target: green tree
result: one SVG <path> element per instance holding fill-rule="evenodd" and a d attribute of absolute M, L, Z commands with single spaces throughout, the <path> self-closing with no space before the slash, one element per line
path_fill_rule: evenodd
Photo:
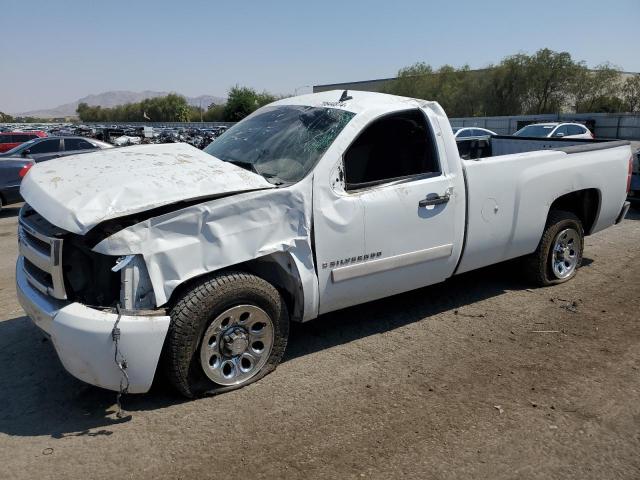
<path fill-rule="evenodd" d="M 230 89 L 223 114 L 225 121 L 235 122 L 243 119 L 257 109 L 276 100 L 276 97 L 267 92 L 257 93 L 254 89 L 247 87 L 241 87 L 237 85 Z"/>
<path fill-rule="evenodd" d="M 396 78 L 383 89 L 384 92 L 402 96 L 427 99 L 433 99 L 433 94 L 434 90 L 432 76 L 434 72 L 431 66 L 423 62 L 420 62 L 413 65 L 400 69 Z"/>
<path fill-rule="evenodd" d="M 526 113 L 536 114 L 560 112 L 568 99 L 572 81 L 581 66 L 573 61 L 569 52 L 557 52 L 544 48 L 530 56 L 525 64 L 525 71 L 528 85 L 525 106 Z"/>
<path fill-rule="evenodd" d="M 618 94 L 621 92 L 621 76 L 619 69 L 615 68 L 609 64 L 603 64 L 598 66 L 593 70 L 587 69 L 584 65 L 580 65 L 580 67 L 573 78 L 571 92 L 574 98 L 576 112 L 614 112 L 624 108 L 623 101 Z"/>
<path fill-rule="evenodd" d="M 393 94 L 438 101 L 451 116 L 500 115 L 555 113 L 574 105 L 578 111 L 611 111 L 640 108 L 640 80 L 630 79 L 622 85 L 617 69 L 609 64 L 599 65 L 594 71 L 587 69 L 584 63 L 574 61 L 568 52 L 556 52 L 549 49 L 542 49 L 531 55 L 521 53 L 504 58 L 499 64 L 473 71 L 466 65 L 459 69 L 446 65 L 436 70 L 426 63 L 422 62 L 400 69 L 397 79 L 389 83 L 385 91 Z"/>
<path fill-rule="evenodd" d="M 14 119 L 11 115 L 0 112 L 0 123 L 10 123 L 14 121 Z"/>
<path fill-rule="evenodd" d="M 526 100 L 528 92 L 527 74 L 526 70 L 530 58 L 522 53 L 504 58 L 500 65 L 488 67 L 484 72 L 482 83 L 482 100 L 484 104 L 485 115 L 511 115 L 524 113 Z"/>
<path fill-rule="evenodd" d="M 629 112 L 636 112 L 640 111 L 640 75 L 636 74 L 631 77 L 626 79 L 622 88 L 622 96 L 624 104 L 624 109 Z"/>
<path fill-rule="evenodd" d="M 121 121 L 144 121 L 148 119 L 152 121 L 163 121 L 186 122 L 190 120 L 191 112 L 190 108 L 186 100 L 183 96 L 175 94 L 170 94 L 163 97 L 158 97 L 144 100 L 138 103 L 132 103 L 115 106 L 111 108 L 102 108 L 99 106 L 90 106 L 85 103 L 80 103 L 77 108 L 76 112 L 82 121 L 98 122 Z"/>
<path fill-rule="evenodd" d="M 211 104 L 207 110 L 204 114 L 204 121 L 211 122 L 224 121 L 225 105 L 217 105 Z"/>
<path fill-rule="evenodd" d="M 437 100 L 447 112 L 454 116 L 477 115 L 484 113 L 481 101 L 481 72 L 472 71 L 465 65 L 460 70 L 446 64 L 436 70 L 424 62 L 420 62 L 400 70 L 397 78 L 384 89 L 384 92 L 409 97 Z"/>

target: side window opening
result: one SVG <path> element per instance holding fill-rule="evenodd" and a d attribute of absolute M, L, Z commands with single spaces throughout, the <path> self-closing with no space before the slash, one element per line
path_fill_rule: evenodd
<path fill-rule="evenodd" d="M 564 136 L 568 135 L 568 126 L 566 125 L 561 125 L 554 131 L 553 136 L 554 137 Z"/>
<path fill-rule="evenodd" d="M 586 128 L 578 125 L 569 125 L 568 128 L 569 135 L 578 135 L 586 133 Z"/>
<path fill-rule="evenodd" d="M 24 134 L 20 135 L 12 135 L 12 142 L 21 143 L 27 142 L 28 141 L 38 137 L 35 135 Z"/>
<path fill-rule="evenodd" d="M 88 150 L 97 149 L 94 145 L 87 141 L 83 139 L 78 139 L 72 138 L 70 139 L 65 139 L 65 150 L 68 151 L 84 150 Z"/>
<path fill-rule="evenodd" d="M 423 113 L 418 110 L 410 110 L 389 115 L 374 121 L 353 142 L 343 157 L 347 190 L 359 189 L 417 175 L 428 174 L 439 175 L 441 172 L 431 130 Z"/>
<path fill-rule="evenodd" d="M 50 153 L 59 152 L 59 140 L 55 139 L 56 140 L 47 140 L 37 143 L 29 148 L 30 153 L 35 154 Z"/>

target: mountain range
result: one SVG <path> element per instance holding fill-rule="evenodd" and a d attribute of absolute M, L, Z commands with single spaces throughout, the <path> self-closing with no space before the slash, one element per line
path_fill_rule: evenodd
<path fill-rule="evenodd" d="M 158 97 L 167 95 L 171 92 L 144 91 L 140 92 L 126 91 L 109 91 L 98 94 L 88 95 L 73 102 L 64 104 L 50 109 L 34 110 L 15 114 L 15 116 L 27 116 L 43 118 L 59 118 L 77 116 L 76 111 L 78 104 L 84 102 L 91 106 L 111 107 L 128 103 L 134 103 L 139 102 L 145 99 Z M 218 104 L 226 102 L 224 98 L 210 95 L 201 95 L 196 97 L 185 97 L 190 105 L 195 106 L 201 106 L 206 109 L 212 103 Z"/>

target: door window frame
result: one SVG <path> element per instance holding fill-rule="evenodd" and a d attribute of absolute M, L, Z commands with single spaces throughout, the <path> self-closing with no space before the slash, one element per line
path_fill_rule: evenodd
<path fill-rule="evenodd" d="M 351 141 L 340 157 L 340 161 L 345 193 L 350 194 L 359 193 L 363 191 L 377 187 L 393 185 L 430 178 L 436 178 L 444 175 L 443 164 L 437 144 L 436 136 L 430 120 L 422 108 L 416 107 L 386 113 L 370 120 Z M 371 125 L 383 119 L 405 113 L 418 111 L 422 115 L 428 130 L 435 161 L 438 167 L 438 172 L 425 172 L 397 177 L 360 183 L 354 188 L 349 188 L 349 184 L 346 181 L 346 169 L 345 156 L 353 145 L 366 131 Z"/>
<path fill-rule="evenodd" d="M 39 155 L 45 155 L 53 153 L 60 153 L 61 151 L 60 139 L 56 139 L 47 138 L 33 145 L 28 149 L 30 154 Z M 38 152 L 33 152 L 32 150 L 35 146 L 36 148 L 40 145 L 49 143 L 53 144 L 57 140 L 58 144 L 58 149 L 54 151 Z"/>
<path fill-rule="evenodd" d="M 73 138 L 71 139 L 62 139 L 63 144 L 62 147 L 61 151 L 65 152 L 70 151 L 93 151 L 98 150 L 98 147 L 94 144 L 88 140 L 83 138 Z M 88 148 L 80 149 L 77 148 L 73 149 L 67 149 L 67 141 L 71 141 L 69 140 L 76 140 L 79 142 L 83 141 L 92 146 L 92 148 Z"/>

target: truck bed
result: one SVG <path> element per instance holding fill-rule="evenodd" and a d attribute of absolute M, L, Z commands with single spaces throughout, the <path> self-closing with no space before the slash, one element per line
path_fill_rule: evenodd
<path fill-rule="evenodd" d="M 592 151 L 611 148 L 624 145 L 629 145 L 629 141 L 598 139 L 575 139 L 497 136 L 478 137 L 456 139 L 461 158 L 465 160 L 479 160 L 485 158 L 512 154 L 545 150 L 557 150 L 572 153 Z"/>
<path fill-rule="evenodd" d="M 549 209 L 557 198 L 567 192 L 583 192 L 598 202 L 597 215 L 590 224 L 585 226 L 585 234 L 589 235 L 614 224 L 625 198 L 626 183 L 630 150 L 628 141 L 613 141 L 570 139 L 548 139 L 493 136 L 461 140 L 458 144 L 461 154 L 467 188 L 467 225 L 464 251 L 456 273 L 460 273 L 531 253 L 535 250 L 544 228 Z"/>

